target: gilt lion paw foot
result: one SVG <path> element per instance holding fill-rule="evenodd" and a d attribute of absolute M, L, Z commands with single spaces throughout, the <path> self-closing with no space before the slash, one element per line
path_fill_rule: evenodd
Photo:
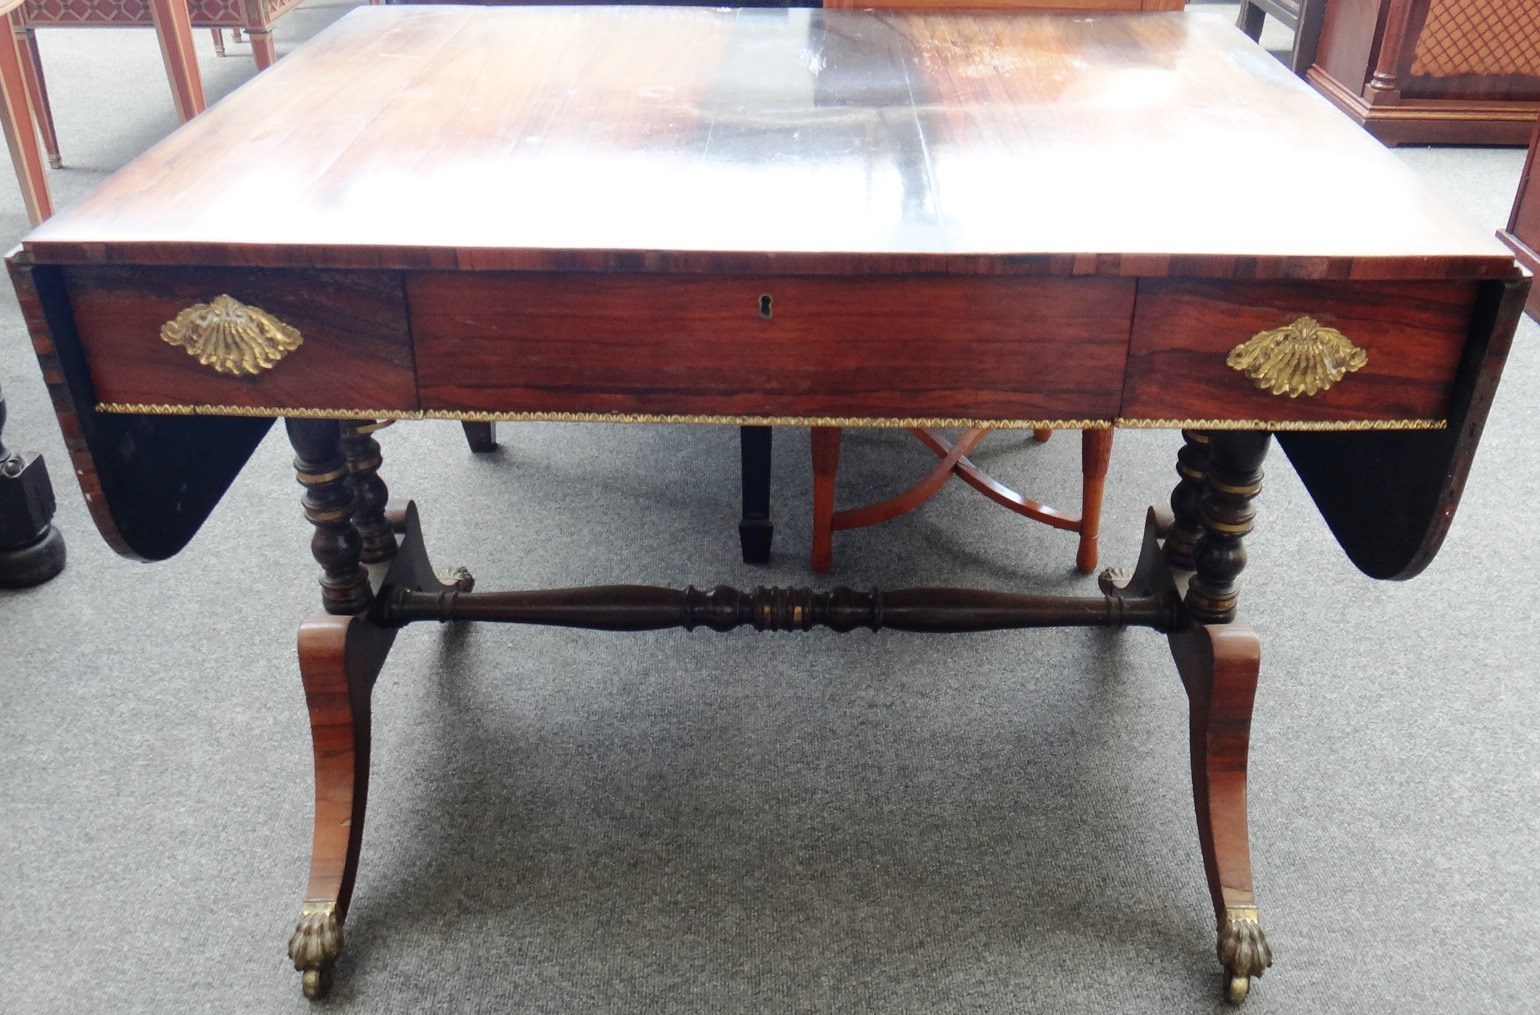
<path fill-rule="evenodd" d="M 1228 975 L 1226 997 L 1231 1004 L 1240 1004 L 1248 996 L 1251 977 L 1261 977 L 1266 969 L 1272 965 L 1272 954 L 1259 922 L 1258 909 L 1254 906 L 1237 906 L 1228 908 L 1218 930 L 1217 954 Z"/>
<path fill-rule="evenodd" d="M 325 996 L 329 986 L 331 969 L 340 954 L 343 942 L 342 925 L 336 916 L 335 903 L 327 899 L 303 902 L 301 916 L 288 946 L 288 953 L 295 966 L 302 974 L 302 989 L 307 998 L 315 999 Z"/>

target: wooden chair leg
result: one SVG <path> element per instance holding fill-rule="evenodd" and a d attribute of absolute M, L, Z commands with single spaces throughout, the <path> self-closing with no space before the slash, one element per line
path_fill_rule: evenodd
<path fill-rule="evenodd" d="M 226 53 L 223 30 L 217 27 L 210 30 L 214 49 L 217 56 L 224 57 Z"/>
<path fill-rule="evenodd" d="M 248 28 L 247 33 L 251 45 L 253 57 L 258 71 L 264 70 L 271 66 L 276 59 L 276 52 L 270 29 L 266 28 Z"/>
<path fill-rule="evenodd" d="M 189 7 L 183 0 L 150 0 L 151 12 L 178 115 L 185 122 L 203 111 L 206 103 L 192 40 Z"/>
<path fill-rule="evenodd" d="M 1236 26 L 1245 34 L 1254 41 L 1259 41 L 1265 21 L 1266 13 L 1261 7 L 1244 0 L 1240 6 Z"/>
<path fill-rule="evenodd" d="M 30 222 L 35 225 L 51 215 L 52 210 L 29 99 L 29 92 L 17 37 L 7 29 L 0 41 L 0 126 L 4 133 Z M 15 24 L 13 15 L 5 15 L 11 26 Z"/>
<path fill-rule="evenodd" d="M 1190 748 L 1194 801 L 1203 860 L 1218 925 L 1218 955 L 1227 972 L 1227 995 L 1232 1004 L 1245 1000 L 1252 977 L 1260 977 L 1273 959 L 1259 920 L 1252 879 L 1246 809 L 1246 778 L 1250 726 L 1260 660 L 1260 643 L 1251 628 L 1234 623 L 1215 626 L 1197 624 L 1170 636 L 1171 649 L 1188 694 L 1190 710 Z"/>
<path fill-rule="evenodd" d="M 1088 574 L 1095 572 L 1099 555 L 1099 532 L 1101 509 L 1113 437 L 1113 429 L 1087 429 L 1082 431 L 1082 493 L 1076 566 L 1081 573 Z"/>
<path fill-rule="evenodd" d="M 832 539 L 836 476 L 838 468 L 842 430 L 837 427 L 814 427 L 812 432 L 813 506 L 813 524 L 810 566 L 815 573 L 826 573 L 832 566 Z"/>
<path fill-rule="evenodd" d="M 14 32 L 36 125 L 41 136 L 50 167 L 57 169 L 63 166 L 35 30 L 30 28 L 17 28 Z"/>
<path fill-rule="evenodd" d="M 742 514 L 739 526 L 740 545 L 743 562 L 751 564 L 768 564 L 773 536 L 770 508 L 772 429 L 768 426 L 740 426 L 740 442 Z"/>
<path fill-rule="evenodd" d="M 473 453 L 484 454 L 496 451 L 498 447 L 496 436 L 496 424 L 492 422 L 478 422 L 466 421 L 461 424 L 469 447 Z"/>

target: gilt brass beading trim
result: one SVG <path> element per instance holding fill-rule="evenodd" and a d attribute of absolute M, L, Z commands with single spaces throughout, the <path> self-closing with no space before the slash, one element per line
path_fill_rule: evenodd
<path fill-rule="evenodd" d="M 1323 421 L 1240 419 L 1182 419 L 1118 418 L 1115 423 L 1116 428 L 1133 429 L 1260 430 L 1279 431 L 1358 431 L 1381 430 L 1441 430 L 1447 428 L 1447 420 L 1436 419 L 1353 420 Z"/>
<path fill-rule="evenodd" d="M 1357 371 L 1367 363 L 1368 352 L 1353 344 L 1341 331 L 1321 325 L 1312 317 L 1302 316 L 1287 326 L 1263 331 L 1231 350 L 1225 362 L 1228 366 L 1245 374 L 1258 388 L 1273 394 L 1295 398 L 1301 395 L 1311 396 L 1329 389 L 1349 372 Z"/>
<path fill-rule="evenodd" d="M 530 422 L 700 424 L 890 428 L 949 427 L 959 428 L 1096 430 L 1114 428 L 1133 429 L 1319 431 L 1416 430 L 1446 429 L 1448 421 L 1437 419 L 1314 421 L 1243 419 L 1167 419 L 1145 418 L 1030 420 L 987 420 L 952 418 L 913 418 L 705 415 L 539 412 L 496 413 L 475 411 L 243 406 L 203 404 L 167 404 L 100 402 L 95 407 L 97 413 L 155 415 L 207 415 L 268 418 L 284 417 L 345 420 L 367 418 L 390 421 L 435 419 L 471 422 Z"/>
<path fill-rule="evenodd" d="M 236 376 L 255 376 L 270 369 L 303 342 L 300 332 L 259 308 L 244 304 L 223 293 L 209 303 L 192 305 L 161 327 L 161 339 L 170 345 L 182 347 L 202 365 L 212 367 L 216 372 Z"/>

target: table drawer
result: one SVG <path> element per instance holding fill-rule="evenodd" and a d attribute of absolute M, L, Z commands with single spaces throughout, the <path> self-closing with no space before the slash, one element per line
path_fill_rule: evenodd
<path fill-rule="evenodd" d="M 66 270 L 66 284 L 78 335 L 86 350 L 98 401 L 108 403 L 411 411 L 417 408 L 413 363 L 403 287 L 399 273 L 215 268 L 73 267 Z M 162 328 L 194 305 L 208 304 L 225 295 L 299 332 L 300 343 L 268 366 L 253 364 L 254 374 L 232 362 L 223 371 L 163 339 Z M 255 326 L 259 343 L 271 340 L 273 326 L 259 324 L 245 311 L 237 311 L 237 323 L 245 335 Z"/>
<path fill-rule="evenodd" d="M 1145 280 L 1140 283 L 1122 415 L 1129 420 L 1255 420 L 1284 423 L 1328 423 L 1361 420 L 1442 420 L 1446 415 L 1452 382 L 1474 313 L 1475 282 L 1236 283 L 1207 281 Z M 1229 363 L 1232 350 L 1263 332 L 1287 327 L 1306 316 L 1340 333 L 1364 353 L 1363 364 L 1314 394 L 1275 394 Z M 1315 342 L 1300 340 L 1293 351 L 1272 355 L 1270 376 L 1280 372 L 1320 376 L 1324 372 L 1305 350 Z"/>
<path fill-rule="evenodd" d="M 1132 279 L 1081 279 L 909 277 L 831 278 L 496 273 L 420 273 L 407 280 L 423 409 L 461 411 L 834 418 L 885 420 L 923 418 L 1022 420 L 1112 419 L 1117 415 L 1134 292 Z"/>

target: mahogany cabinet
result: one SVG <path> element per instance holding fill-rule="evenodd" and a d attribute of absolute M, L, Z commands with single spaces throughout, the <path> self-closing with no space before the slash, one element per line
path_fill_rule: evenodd
<path fill-rule="evenodd" d="M 1319 91 L 1385 143 L 1526 144 L 1540 108 L 1540 4 L 1532 0 L 1327 0 L 1319 46 L 1306 78 Z"/>

